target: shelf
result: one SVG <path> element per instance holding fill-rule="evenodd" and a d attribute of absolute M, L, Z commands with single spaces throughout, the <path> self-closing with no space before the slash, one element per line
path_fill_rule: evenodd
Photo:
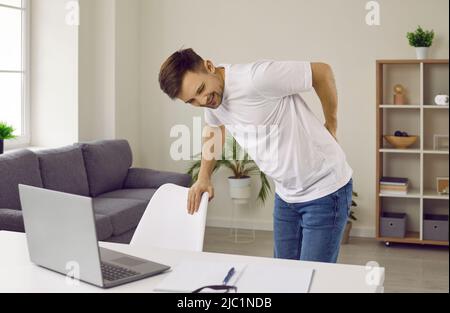
<path fill-rule="evenodd" d="M 449 195 L 442 195 L 432 190 L 425 190 L 423 196 L 422 196 L 419 190 L 412 190 L 406 195 L 388 194 L 380 192 L 379 196 L 385 198 L 416 198 L 421 199 L 419 198 L 428 199 L 449 200 Z"/>
<path fill-rule="evenodd" d="M 418 232 L 407 232 L 406 235 L 407 236 L 403 238 L 387 237 L 379 237 L 378 240 L 386 242 L 409 243 L 418 243 L 418 244 L 422 243 L 422 240 L 420 238 L 420 233 Z"/>
<path fill-rule="evenodd" d="M 427 59 L 423 60 L 415 59 L 407 59 L 409 60 L 401 59 L 394 59 L 390 60 L 377 60 L 377 64 L 422 64 L 420 63 L 427 64 L 448 64 L 448 59 Z"/>
<path fill-rule="evenodd" d="M 388 148 L 385 148 L 378 150 L 383 153 L 403 153 L 414 154 L 418 154 L 422 151 L 419 149 L 400 149 Z"/>
<path fill-rule="evenodd" d="M 449 242 L 447 241 L 441 241 L 421 240 L 420 237 L 420 233 L 418 232 L 408 232 L 405 238 L 398 238 L 382 237 L 376 238 L 379 240 L 378 241 L 394 243 L 408 243 L 413 244 L 428 245 L 445 246 L 449 246 Z"/>
<path fill-rule="evenodd" d="M 448 155 L 449 153 L 449 151 L 447 150 L 434 150 L 430 149 L 432 150 L 423 150 L 423 153 L 426 154 L 433 154 L 444 155 Z"/>
<path fill-rule="evenodd" d="M 420 244 L 427 245 L 445 246 L 449 246 L 449 242 L 447 241 L 436 241 L 426 240 L 422 240 L 420 243 Z"/>
<path fill-rule="evenodd" d="M 423 192 L 424 199 L 440 199 L 444 200 L 449 199 L 449 195 L 440 195 L 437 191 L 437 177 L 448 177 L 449 168 L 448 157 L 448 153 L 446 154 L 424 154 L 423 158 L 424 163 L 423 174 L 423 184 L 424 194 Z"/>
<path fill-rule="evenodd" d="M 379 108 L 386 109 L 419 109 L 422 107 L 419 105 L 396 105 L 384 104 L 379 106 L 381 107 Z"/>
<path fill-rule="evenodd" d="M 444 64 L 428 64 L 423 66 L 423 100 L 424 108 L 447 109 L 449 107 L 437 106 L 435 100 L 436 95 L 448 95 L 449 89 L 449 69 L 448 62 Z"/>
<path fill-rule="evenodd" d="M 424 105 L 424 107 L 423 105 L 424 109 L 449 109 L 449 106 L 445 106 L 433 105 Z"/>
<path fill-rule="evenodd" d="M 437 191 L 429 190 L 425 190 L 424 193 L 423 198 L 426 199 L 436 199 L 449 200 L 449 195 L 442 195 L 436 192 Z"/>
<path fill-rule="evenodd" d="M 420 190 L 414 189 L 411 190 L 407 193 L 409 194 L 404 195 L 398 194 L 400 195 L 394 194 L 389 194 L 380 192 L 379 196 L 385 198 L 416 198 L 420 199 L 421 197 L 421 195 Z"/>
<path fill-rule="evenodd" d="M 422 152 L 425 154 L 448 155 L 450 151 L 446 150 L 436 150 L 428 149 L 430 150 L 410 149 L 402 149 L 386 148 L 382 148 L 384 149 L 380 149 L 379 152 L 384 153 L 403 153 L 414 154 L 418 154 Z"/>
<path fill-rule="evenodd" d="M 449 122 L 448 109 L 424 109 L 423 122 L 424 122 L 423 126 L 424 130 L 423 133 L 423 145 L 424 150 L 429 151 L 434 151 L 436 138 L 436 135 L 444 135 L 448 136 L 449 132 L 448 124 Z M 448 143 L 448 139 L 441 138 L 443 144 L 440 148 L 435 154 L 448 154 L 448 148 L 443 145 Z"/>

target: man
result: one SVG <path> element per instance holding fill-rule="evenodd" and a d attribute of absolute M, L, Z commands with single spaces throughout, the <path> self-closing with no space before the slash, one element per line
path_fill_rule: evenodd
<path fill-rule="evenodd" d="M 337 262 L 341 238 L 350 212 L 352 196 L 352 170 L 346 161 L 344 152 L 336 141 L 337 124 L 337 92 L 332 70 L 327 64 L 303 62 L 281 62 L 266 60 L 245 64 L 215 66 L 211 61 L 204 60 L 191 49 L 176 52 L 162 65 L 159 78 L 161 89 L 172 99 L 179 99 L 196 107 L 204 108 L 206 125 L 211 128 L 210 135 L 205 138 L 205 143 L 221 135 L 223 148 L 226 127 L 245 149 L 249 148 L 249 154 L 263 172 L 274 180 L 276 187 L 274 215 L 274 227 L 275 257 L 280 258 L 333 263 Z M 216 160 L 203 154 L 198 181 L 191 187 L 188 198 L 188 212 L 193 215 L 198 209 L 202 194 L 207 191 L 212 199 L 214 195 L 211 176 Z M 326 120 L 325 127 L 320 123 L 299 94 L 313 89 L 317 92 L 322 104 Z M 250 149 L 256 145 L 270 141 L 275 137 L 277 144 L 277 157 L 271 160 Z M 255 139 L 252 128 L 247 126 L 262 127 L 276 126 L 276 132 Z"/>

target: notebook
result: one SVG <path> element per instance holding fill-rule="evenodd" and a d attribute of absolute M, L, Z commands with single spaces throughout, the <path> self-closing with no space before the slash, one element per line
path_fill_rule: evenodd
<path fill-rule="evenodd" d="M 237 293 L 308 293 L 313 279 L 314 270 L 309 268 L 301 268 L 283 265 L 261 264 L 239 264 L 227 262 L 207 262 L 201 261 L 187 260 L 174 267 L 173 271 L 154 289 L 159 292 L 189 293 L 201 287 L 212 285 L 221 285 L 230 268 L 235 267 L 236 273 L 228 284 L 238 287 Z"/>

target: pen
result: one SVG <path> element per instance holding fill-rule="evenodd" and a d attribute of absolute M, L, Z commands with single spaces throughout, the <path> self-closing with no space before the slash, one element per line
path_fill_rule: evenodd
<path fill-rule="evenodd" d="M 235 268 L 233 268 L 235 267 L 231 268 L 226 276 L 223 281 L 223 285 L 227 285 L 228 283 L 235 273 Z"/>

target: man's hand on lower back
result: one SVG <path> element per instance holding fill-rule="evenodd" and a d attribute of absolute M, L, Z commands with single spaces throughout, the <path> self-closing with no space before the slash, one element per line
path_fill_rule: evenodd
<path fill-rule="evenodd" d="M 187 209 L 189 214 L 192 215 L 198 212 L 202 196 L 205 192 L 209 192 L 209 201 L 211 201 L 214 197 L 214 189 L 212 184 L 210 180 L 204 180 L 206 179 L 202 180 L 199 180 L 193 185 L 189 191 L 188 198 Z"/>

